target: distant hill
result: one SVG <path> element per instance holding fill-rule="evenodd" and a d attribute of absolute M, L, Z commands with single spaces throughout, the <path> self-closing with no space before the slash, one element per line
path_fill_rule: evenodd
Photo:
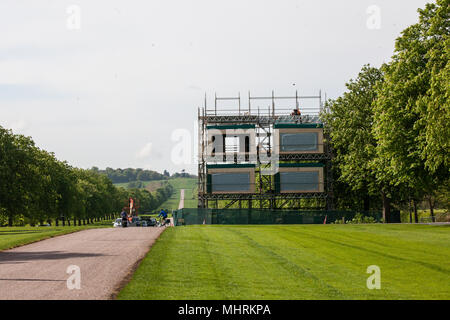
<path fill-rule="evenodd" d="M 108 176 L 114 184 L 121 184 L 122 187 L 130 183 L 130 188 L 145 188 L 149 181 L 155 181 L 166 180 L 170 178 L 196 178 L 198 176 L 187 173 L 183 170 L 179 173 L 177 172 L 171 175 L 166 169 L 162 174 L 155 171 L 138 168 L 114 169 L 108 167 L 104 170 L 100 170 L 98 167 L 94 167 L 90 170 Z"/>
<path fill-rule="evenodd" d="M 198 204 L 197 196 L 198 194 L 198 189 L 197 182 L 198 182 L 196 178 L 188 177 L 190 178 L 172 178 L 168 180 L 175 190 L 167 201 L 160 205 L 160 207 L 170 210 L 174 210 L 178 209 L 178 207 L 180 200 L 180 190 L 183 189 L 185 190 L 185 200 L 184 202 L 185 208 L 197 208 Z"/>
<path fill-rule="evenodd" d="M 155 171 L 149 170 L 139 169 L 141 168 L 133 169 L 135 168 L 118 169 L 106 168 L 105 170 L 101 170 L 95 167 L 94 166 L 91 170 L 99 173 L 104 174 L 110 178 L 112 182 L 116 184 L 123 183 L 127 183 L 137 181 L 144 181 L 163 180 L 169 178 L 169 174 L 166 170 L 164 175 Z"/>
<path fill-rule="evenodd" d="M 162 187 L 167 183 L 168 183 L 169 179 L 164 179 L 162 180 L 142 181 L 133 181 L 122 183 L 114 183 L 115 186 L 122 187 L 126 189 L 145 189 L 150 192 L 153 192 Z"/>

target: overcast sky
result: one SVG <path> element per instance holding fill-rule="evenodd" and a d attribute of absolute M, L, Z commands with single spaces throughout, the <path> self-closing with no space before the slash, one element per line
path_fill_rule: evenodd
<path fill-rule="evenodd" d="M 172 140 L 173 130 L 184 129 L 193 132 L 199 106 L 203 105 L 205 92 L 212 104 L 215 91 L 222 96 L 241 94 L 244 100 L 249 90 L 255 95 L 270 95 L 272 88 L 278 94 L 294 95 L 297 88 L 304 95 L 317 94 L 321 88 L 331 99 L 338 96 L 345 90 L 345 82 L 355 77 L 365 63 L 379 66 L 392 56 L 395 40 L 404 28 L 417 21 L 417 9 L 432 0 L 280 0 L 276 1 L 256 0 L 141 1 L 135 0 L 0 0 L 0 125 L 33 137 L 39 147 L 55 153 L 58 158 L 78 167 L 138 167 L 171 172 L 183 169 L 196 173 L 196 164 L 175 164 L 170 155 L 177 142 Z"/>

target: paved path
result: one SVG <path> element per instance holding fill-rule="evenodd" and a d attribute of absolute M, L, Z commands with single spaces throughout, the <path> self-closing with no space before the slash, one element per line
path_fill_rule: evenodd
<path fill-rule="evenodd" d="M 186 189 L 181 189 L 180 192 L 180 200 L 178 209 L 183 209 L 184 207 L 185 190 Z"/>
<path fill-rule="evenodd" d="M 136 265 L 145 255 L 151 246 L 165 228 L 150 227 L 146 228 L 132 227 L 128 228 L 111 228 L 86 230 L 45 240 L 17 248 L 0 252 L 0 300 L 10 299 L 110 299 L 131 272 Z M 67 273 L 67 268 L 71 265 L 80 266 L 81 282 L 81 289 L 67 289 L 67 279 L 72 275 Z"/>

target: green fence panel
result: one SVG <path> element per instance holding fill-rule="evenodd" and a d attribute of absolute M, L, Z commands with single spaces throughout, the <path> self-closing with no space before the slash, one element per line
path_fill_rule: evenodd
<path fill-rule="evenodd" d="M 343 218 L 347 221 L 350 221 L 359 213 L 366 217 L 372 217 L 379 223 L 382 219 L 381 212 L 333 211 L 283 211 L 279 210 L 275 211 L 252 209 L 211 209 L 185 208 L 173 212 L 175 226 L 209 224 L 229 225 L 268 224 L 318 224 L 340 222 Z"/>

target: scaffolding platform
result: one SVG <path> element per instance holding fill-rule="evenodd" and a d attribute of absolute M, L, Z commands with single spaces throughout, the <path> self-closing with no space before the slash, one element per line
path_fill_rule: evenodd
<path fill-rule="evenodd" d="M 198 109 L 199 138 L 198 185 L 198 208 L 237 208 L 281 210 L 294 210 L 308 209 L 333 210 L 332 169 L 332 151 L 329 143 L 330 139 L 320 119 L 320 114 L 323 108 L 321 91 L 318 96 L 299 96 L 297 92 L 292 96 L 276 96 L 272 90 L 272 95 L 260 97 L 248 95 L 248 106 L 242 107 L 240 94 L 236 97 L 214 97 L 214 107 L 208 108 L 206 97 L 204 107 Z M 290 108 L 278 106 L 280 101 L 290 104 Z M 305 99 L 309 101 L 308 107 L 300 106 Z M 315 169 L 298 168 L 307 166 L 321 168 Z M 315 106 L 311 106 L 311 101 L 315 101 Z M 224 102 L 233 106 L 223 106 Z M 312 184 L 310 189 L 304 184 Z"/>

